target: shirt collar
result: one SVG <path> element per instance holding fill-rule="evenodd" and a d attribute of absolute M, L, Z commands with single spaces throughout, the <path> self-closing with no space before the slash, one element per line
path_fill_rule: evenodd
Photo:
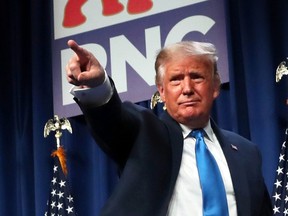
<path fill-rule="evenodd" d="M 210 119 L 209 121 L 205 127 L 203 129 L 205 132 L 206 139 L 207 138 L 211 141 L 213 142 L 213 131 L 211 126 Z M 182 128 L 182 132 L 184 139 L 188 136 L 191 131 L 191 129 L 186 126 L 182 124 L 180 124 L 181 128 Z"/>

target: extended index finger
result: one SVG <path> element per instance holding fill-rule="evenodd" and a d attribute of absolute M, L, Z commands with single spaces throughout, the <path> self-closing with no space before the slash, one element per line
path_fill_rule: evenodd
<path fill-rule="evenodd" d="M 89 60 L 89 55 L 90 53 L 86 50 L 78 45 L 74 40 L 68 40 L 67 44 L 76 54 L 77 55 L 80 62 L 87 62 L 85 61 Z"/>

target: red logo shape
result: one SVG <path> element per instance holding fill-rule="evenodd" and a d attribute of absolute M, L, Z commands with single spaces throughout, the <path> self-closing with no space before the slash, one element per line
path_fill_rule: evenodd
<path fill-rule="evenodd" d="M 81 9 L 81 8 L 87 0 L 68 0 L 67 4 L 66 4 L 64 13 L 63 26 L 66 27 L 74 27 L 80 25 L 86 21 L 86 16 L 83 15 Z"/>
<path fill-rule="evenodd" d="M 86 16 L 82 13 L 81 9 L 84 4 L 85 4 L 87 0 L 68 0 L 68 1 L 65 7 L 64 14 L 63 23 L 63 27 L 69 28 L 70 27 L 74 27 L 78 26 L 82 24 L 86 21 Z M 152 8 L 153 4 L 152 0 L 129 0 L 127 4 L 127 12 L 130 14 L 137 14 L 146 12 Z M 124 5 L 118 0 L 102 0 L 102 8 L 103 6 L 102 14 L 105 16 L 109 16 L 114 15 L 123 11 L 124 9 Z"/>

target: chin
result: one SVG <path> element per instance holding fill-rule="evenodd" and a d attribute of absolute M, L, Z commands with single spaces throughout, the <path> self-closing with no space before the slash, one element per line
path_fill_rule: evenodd
<path fill-rule="evenodd" d="M 197 123 L 206 122 L 207 120 L 207 118 L 203 115 L 202 115 L 198 113 L 193 112 L 189 113 L 185 113 L 184 115 L 182 115 L 181 119 L 182 117 L 183 121 L 193 123 L 193 122 Z"/>

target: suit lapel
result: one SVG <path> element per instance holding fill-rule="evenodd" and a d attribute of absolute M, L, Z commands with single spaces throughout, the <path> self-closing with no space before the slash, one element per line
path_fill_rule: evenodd
<path fill-rule="evenodd" d="M 246 175 L 245 168 L 243 165 L 242 160 L 243 162 L 243 156 L 241 152 L 241 148 L 235 144 L 230 142 L 228 137 L 226 137 L 213 121 L 211 121 L 211 125 L 216 136 L 220 144 L 226 159 L 230 172 L 236 199 L 237 207 L 237 211 L 239 216 L 248 216 L 249 214 L 250 205 L 249 196 L 247 196 L 249 193 L 248 188 L 249 190 L 247 179 L 248 179 Z"/>
<path fill-rule="evenodd" d="M 170 196 L 172 196 L 172 195 L 176 181 L 179 171 L 181 163 L 182 156 L 183 150 L 183 137 L 181 128 L 179 124 L 173 119 L 170 116 L 167 112 L 164 112 L 161 116 L 161 118 L 165 124 L 169 127 L 167 127 L 169 135 L 171 141 L 172 155 L 172 161 L 173 159 L 172 166 L 172 171 L 170 192 Z"/>

